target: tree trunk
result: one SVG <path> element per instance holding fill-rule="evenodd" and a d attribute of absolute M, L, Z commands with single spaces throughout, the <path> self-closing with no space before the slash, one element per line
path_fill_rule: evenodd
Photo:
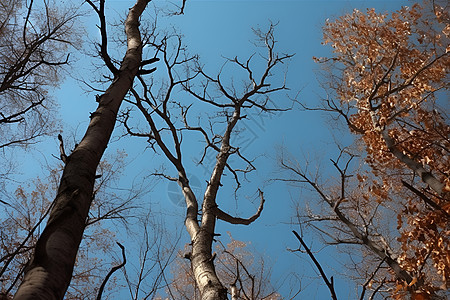
<path fill-rule="evenodd" d="M 202 300 L 227 300 L 227 289 L 222 284 L 216 274 L 214 264 L 215 254 L 211 256 L 212 250 L 213 235 L 208 231 L 203 228 L 202 227 L 197 234 L 192 247 L 191 264 L 195 278 L 196 283 L 200 291 Z"/>
<path fill-rule="evenodd" d="M 192 243 L 192 251 L 189 257 L 196 284 L 200 292 L 202 300 L 223 300 L 227 299 L 227 290 L 221 283 L 215 271 L 214 260 L 214 255 L 212 255 L 212 246 L 214 234 L 215 223 L 216 219 L 212 209 L 206 209 L 203 206 L 202 226 L 199 226 L 197 218 L 198 214 L 198 203 L 190 187 L 186 176 L 183 169 L 179 173 L 179 178 L 178 182 L 182 189 L 186 201 L 187 209 L 185 224 L 187 230 L 191 237 Z M 210 202 L 211 200 L 215 203 L 212 198 L 204 202 Z M 207 224 L 204 223 L 207 218 Z"/>
<path fill-rule="evenodd" d="M 150 0 L 137 0 L 136 4 L 131 8 L 125 22 L 125 31 L 127 35 L 127 51 L 121 65 L 119 72 L 105 94 L 101 96 L 97 110 L 91 116 L 91 121 L 81 142 L 67 159 L 60 184 L 48 222 L 36 245 L 34 254 L 25 272 L 24 278 L 14 298 L 22 300 L 27 299 L 62 299 L 69 285 L 79 245 L 82 239 L 86 221 L 91 203 L 96 170 L 103 153 L 106 148 L 113 130 L 119 108 L 126 94 L 131 87 L 142 60 L 142 54 L 141 39 L 139 29 L 139 18 Z"/>

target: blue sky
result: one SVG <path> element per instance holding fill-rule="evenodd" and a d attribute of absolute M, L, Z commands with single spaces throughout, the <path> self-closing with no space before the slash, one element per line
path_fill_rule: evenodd
<path fill-rule="evenodd" d="M 294 255 L 285 249 L 298 247 L 289 224 L 294 212 L 294 202 L 305 200 L 309 196 L 281 183 L 267 183 L 268 179 L 278 175 L 275 157 L 281 144 L 300 161 L 305 157 L 325 166 L 335 151 L 333 136 L 324 117 L 320 113 L 304 112 L 297 109 L 268 117 L 253 115 L 246 125 L 251 141 L 243 151 L 250 157 L 259 157 L 256 163 L 257 169 L 241 191 L 237 201 L 232 195 L 232 188 L 225 186 L 218 197 L 221 207 L 232 213 L 238 213 L 243 217 L 252 215 L 258 204 L 256 192 L 259 187 L 265 191 L 266 206 L 260 219 L 250 226 L 231 226 L 219 222 L 216 230 L 224 236 L 229 230 L 236 240 L 251 241 L 251 245 L 266 255 L 273 264 L 273 283 L 280 285 L 289 272 L 295 272 L 304 277 L 302 283 L 304 290 L 300 295 L 305 299 L 329 299 L 329 294 L 306 255 Z M 318 102 L 323 93 L 318 85 L 315 72 L 317 66 L 311 57 L 330 56 L 330 48 L 321 45 L 321 28 L 327 18 L 332 19 L 356 8 L 361 9 L 373 7 L 382 12 L 398 9 L 408 1 L 294 1 L 188 1 L 184 15 L 161 21 L 164 26 L 174 26 L 185 36 L 184 41 L 191 53 L 198 53 L 206 67 L 212 73 L 223 64 L 223 56 L 246 58 L 255 51 L 251 42 L 253 38 L 251 27 L 267 28 L 269 21 L 279 22 L 275 32 L 280 52 L 296 53 L 288 65 L 287 84 L 294 95 L 301 90 L 298 100 L 313 105 Z M 73 78 L 69 78 L 56 93 L 64 126 L 64 133 L 76 130 L 77 138 L 81 138 L 88 123 L 88 116 L 95 108 L 94 93 L 85 93 Z M 144 151 L 145 143 L 129 139 L 115 140 L 107 150 L 124 149 L 129 155 L 129 165 L 126 171 L 127 176 L 119 183 L 125 188 L 131 184 L 131 179 L 158 168 L 164 161 L 149 150 Z M 182 224 L 185 210 L 172 202 L 177 189 L 164 181 L 160 181 L 142 201 L 150 201 L 152 209 L 168 216 L 167 222 Z M 324 267 L 328 276 L 334 275 L 338 294 L 342 299 L 355 298 L 354 286 L 341 275 L 343 261 L 337 261 L 336 249 L 329 247 L 315 254 Z M 188 172 L 197 179 L 199 194 L 209 173 L 193 163 L 202 149 L 190 144 L 185 150 L 185 162 L 189 167 Z M 133 6 L 133 1 L 112 1 L 107 1 L 109 16 L 116 18 L 123 15 L 127 8 Z M 41 162 L 52 160 L 51 154 L 58 154 L 58 144 L 55 136 L 35 157 Z M 93 61 L 88 57 L 81 57 L 76 63 L 77 73 L 89 78 L 87 66 Z M 95 17 L 90 17 L 85 28 L 92 38 L 96 38 Z M 314 250 L 321 250 L 320 242 L 314 240 L 315 236 L 305 232 L 306 240 Z M 286 103 L 285 94 L 277 94 L 273 100 Z M 187 234 L 183 233 L 181 246 L 188 242 Z M 287 286 L 282 286 L 280 293 L 286 296 Z M 156 1 L 156 7 L 165 1 Z M 337 133 L 337 139 L 345 139 Z M 117 128 L 116 133 L 122 132 L 121 128 Z M 169 173 L 171 166 L 167 164 Z"/>

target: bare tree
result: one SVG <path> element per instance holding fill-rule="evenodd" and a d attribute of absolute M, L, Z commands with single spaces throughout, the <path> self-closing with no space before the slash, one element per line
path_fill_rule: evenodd
<path fill-rule="evenodd" d="M 386 221 L 392 215 L 389 211 L 391 207 L 385 207 L 375 198 L 366 192 L 369 186 L 358 186 L 355 182 L 356 177 L 351 172 L 351 163 L 355 156 L 348 152 L 348 149 L 343 149 L 338 158 L 331 161 L 338 174 L 336 184 L 326 184 L 320 181 L 316 172 L 308 170 L 311 166 L 303 166 L 298 162 L 283 155 L 280 159 L 281 167 L 287 171 L 287 177 L 279 180 L 308 187 L 316 194 L 319 201 L 311 204 L 311 208 L 298 207 L 297 219 L 300 224 L 308 228 L 312 228 L 322 236 L 327 244 L 346 246 L 361 250 L 349 255 L 357 261 L 356 255 L 363 255 L 365 260 L 375 262 L 356 266 L 359 274 L 366 274 L 366 267 L 370 269 L 376 264 L 384 264 L 388 266 L 388 272 L 379 272 L 373 281 L 385 286 L 385 283 L 393 284 L 397 281 L 406 282 L 412 286 L 417 282 L 414 275 L 398 261 L 401 251 L 399 244 L 395 242 L 396 235 L 390 228 L 392 222 Z M 393 278 L 389 275 L 389 271 L 393 274 Z M 362 275 L 363 281 L 366 277 Z"/>
<path fill-rule="evenodd" d="M 167 230 L 167 226 L 161 218 L 155 218 L 154 212 L 148 211 L 147 214 L 138 218 L 138 222 L 130 232 L 136 238 L 139 245 L 139 249 L 134 256 L 137 260 L 137 264 L 130 263 L 122 269 L 130 299 L 154 299 L 159 291 L 171 284 L 172 279 L 168 276 L 168 268 L 174 260 L 179 246 L 179 241 L 181 236 L 180 231 L 174 230 L 170 232 Z"/>
<path fill-rule="evenodd" d="M 212 249 L 215 236 L 216 221 L 220 220 L 232 224 L 249 225 L 259 217 L 263 209 L 265 200 L 262 191 L 258 191 L 260 202 L 258 209 L 252 217 L 245 219 L 232 216 L 219 208 L 217 197 L 224 173 L 228 172 L 235 180 L 236 186 L 240 186 L 240 174 L 245 174 L 254 169 L 252 161 L 244 157 L 238 145 L 233 145 L 232 137 L 237 134 L 236 129 L 237 124 L 245 119 L 247 111 L 258 111 L 263 114 L 284 110 L 273 105 L 270 98 L 272 94 L 286 89 L 283 81 L 278 86 L 272 86 L 270 82 L 276 67 L 289 59 L 291 55 L 280 55 L 275 52 L 274 26 L 272 24 L 267 32 L 255 30 L 259 45 L 266 49 L 265 67 L 259 76 L 253 69 L 254 56 L 243 62 L 236 57 L 228 60 L 217 76 L 209 76 L 195 56 L 189 56 L 178 35 L 166 35 L 161 38 L 156 37 L 148 44 L 156 49 L 166 68 L 168 78 L 159 88 L 153 80 L 147 80 L 139 76 L 140 89 L 133 89 L 131 102 L 142 115 L 149 127 L 143 128 L 132 122 L 132 109 L 125 111 L 121 119 L 129 135 L 146 138 L 152 147 L 158 147 L 176 170 L 177 176 L 171 176 L 164 172 L 156 172 L 155 174 L 178 183 L 185 198 L 186 208 L 185 227 L 191 238 L 191 252 L 185 256 L 190 260 L 196 284 L 202 299 L 227 299 L 227 292 L 217 275 L 214 264 L 215 256 Z M 190 133 L 199 133 L 205 140 L 203 155 L 200 164 L 210 152 L 217 154 L 201 203 L 196 197 L 190 185 L 188 172 L 182 159 L 182 146 L 183 138 Z M 239 72 L 243 71 L 246 77 L 241 91 L 233 85 L 227 87 L 223 80 L 223 70 L 230 64 Z M 190 113 L 197 104 L 205 109 L 217 109 L 217 115 L 209 117 L 214 120 L 191 126 L 192 119 Z M 176 93 L 181 91 L 187 92 L 185 98 L 198 100 L 194 103 L 174 100 Z M 246 165 L 242 168 L 234 167 L 229 162 L 232 155 L 238 158 Z M 201 82 L 199 92 L 194 84 L 198 78 Z M 174 115 L 178 110 L 179 116 Z"/>
<path fill-rule="evenodd" d="M 140 186 L 136 189 L 117 192 L 115 179 L 119 177 L 124 164 L 124 155 L 120 153 L 116 156 L 108 155 L 99 165 L 97 173 L 100 178 L 96 181 L 94 191 L 95 197 L 91 206 L 91 211 L 86 222 L 86 227 L 74 267 L 71 284 L 64 299 L 79 299 L 79 297 L 92 298 L 100 284 L 98 275 L 105 271 L 103 253 L 110 251 L 113 245 L 114 232 L 101 221 L 112 220 L 126 221 L 135 207 L 132 203 L 142 191 Z M 0 275 L 1 281 L 0 294 L 6 297 L 11 297 L 15 292 L 34 249 L 41 228 L 45 222 L 52 207 L 51 199 L 57 189 L 63 165 L 59 165 L 50 170 L 48 175 L 32 180 L 32 183 L 20 185 L 16 190 L 10 202 L 1 210 L 0 225 L 1 229 L 0 242 Z"/>
<path fill-rule="evenodd" d="M 18 171 L 17 150 L 28 150 L 44 136 L 53 134 L 58 128 L 59 123 L 56 118 L 56 104 L 50 92 L 61 83 L 61 79 L 71 60 L 67 54 L 82 43 L 79 42 L 82 30 L 74 30 L 74 25 L 79 15 L 77 8 L 55 3 L 54 1 L 15 1 L 7 0 L 0 3 L 0 159 L 0 190 L 2 197 L 1 203 L 7 205 L 10 194 L 8 189 Z"/>
<path fill-rule="evenodd" d="M 49 88 L 57 86 L 60 82 L 61 73 L 69 61 L 68 49 L 79 46 L 80 34 L 74 27 L 78 14 L 77 8 L 65 8 L 52 2 L 43 1 L 40 6 L 33 1 L 7 1 L 1 2 L 0 9 L 0 80 L 0 149 L 17 145 L 26 146 L 36 142 L 37 138 L 43 135 L 52 133 L 54 129 L 54 103 L 48 93 Z"/>
<path fill-rule="evenodd" d="M 16 294 L 14 299 L 62 299 L 70 282 L 73 268 L 78 249 L 83 235 L 92 199 L 97 167 L 110 139 L 115 123 L 118 110 L 126 94 L 132 86 L 134 78 L 142 65 L 142 43 L 139 28 L 139 19 L 150 0 L 138 0 L 130 10 L 124 24 L 127 37 L 127 51 L 119 68 L 112 65 L 106 46 L 107 37 L 104 28 L 104 0 L 100 0 L 99 9 L 91 1 L 87 1 L 99 15 L 101 21 L 102 45 L 101 55 L 106 65 L 113 74 L 114 78 L 106 92 L 98 98 L 99 104 L 97 110 L 91 114 L 91 121 L 83 138 L 71 154 L 67 156 L 65 165 L 58 192 L 53 204 L 46 227 L 37 241 L 32 259 L 26 269 L 24 278 Z"/>

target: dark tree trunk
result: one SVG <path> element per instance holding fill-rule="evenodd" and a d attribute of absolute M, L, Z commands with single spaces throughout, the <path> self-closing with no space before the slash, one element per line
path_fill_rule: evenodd
<path fill-rule="evenodd" d="M 83 139 L 73 152 L 67 159 L 56 198 L 46 226 L 36 245 L 34 255 L 27 269 L 23 280 L 16 294 L 14 299 L 63 299 L 70 282 L 76 256 L 83 234 L 92 198 L 96 169 L 106 148 L 113 130 L 119 108 L 127 92 L 132 86 L 133 80 L 138 71 L 142 58 L 142 51 L 138 20 L 150 0 L 137 0 L 136 4 L 131 8 L 125 22 L 125 29 L 127 36 L 127 51 L 116 77 L 104 95 L 101 96 L 97 110 L 92 114 L 90 123 Z"/>

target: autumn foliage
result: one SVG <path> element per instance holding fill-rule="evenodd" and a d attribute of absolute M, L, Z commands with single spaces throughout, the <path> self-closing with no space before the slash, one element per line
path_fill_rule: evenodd
<path fill-rule="evenodd" d="M 391 14 L 377 13 L 373 8 L 364 12 L 356 10 L 333 21 L 327 21 L 324 28 L 324 43 L 332 46 L 334 54 L 332 58 L 315 58 L 327 72 L 325 86 L 334 96 L 336 100 L 326 99 L 324 108 L 341 116 L 351 131 L 358 136 L 358 144 L 369 173 L 362 171 L 358 174 L 358 191 L 363 191 L 359 201 L 374 201 L 390 209 L 394 209 L 398 215 L 397 260 L 401 267 L 411 275 L 412 279 L 409 283 L 393 277 L 391 293 L 396 297 L 402 297 L 406 293 L 425 299 L 437 291 L 450 287 L 450 250 L 449 235 L 450 203 L 449 199 L 450 185 L 450 127 L 448 123 L 448 81 L 450 61 L 449 33 L 450 29 L 448 10 L 438 5 L 425 2 L 422 6 L 418 4 L 403 8 Z"/>

